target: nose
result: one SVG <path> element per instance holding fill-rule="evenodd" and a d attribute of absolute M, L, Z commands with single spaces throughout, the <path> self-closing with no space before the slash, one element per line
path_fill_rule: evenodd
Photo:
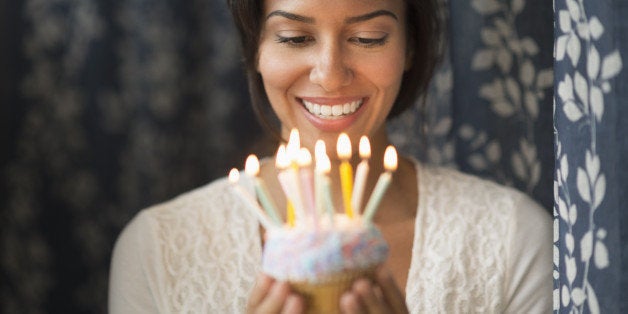
<path fill-rule="evenodd" d="M 328 44 L 321 47 L 314 59 L 313 66 L 310 73 L 310 81 L 322 87 L 325 91 L 330 92 L 336 91 L 341 88 L 349 85 L 353 78 L 353 71 L 347 66 L 346 59 L 346 54 L 339 45 L 333 44 Z"/>

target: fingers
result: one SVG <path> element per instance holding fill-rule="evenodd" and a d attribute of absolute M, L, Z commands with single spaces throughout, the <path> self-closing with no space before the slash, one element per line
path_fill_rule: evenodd
<path fill-rule="evenodd" d="M 301 297 L 291 292 L 288 284 L 284 282 L 279 282 L 268 276 L 263 274 L 260 274 L 252 291 L 247 304 L 247 313 L 302 313 L 304 310 L 304 303 Z"/>
<path fill-rule="evenodd" d="M 340 308 L 342 313 L 347 314 L 358 314 L 367 313 L 365 307 L 361 304 L 360 297 L 356 293 L 352 291 L 348 291 L 341 296 L 340 303 Z"/>
<path fill-rule="evenodd" d="M 377 284 L 381 289 L 384 298 L 391 308 L 394 313 L 408 313 L 405 301 L 405 297 L 397 285 L 391 273 L 387 270 L 382 267 L 377 270 L 375 277 L 375 280 Z"/>
<path fill-rule="evenodd" d="M 376 274 L 374 283 L 365 278 L 359 279 L 353 284 L 352 289 L 343 295 L 340 302 L 341 310 L 345 313 L 353 314 L 364 313 L 408 313 L 405 302 L 405 299 L 389 272 L 384 270 L 379 270 Z"/>
<path fill-rule="evenodd" d="M 305 310 L 305 306 L 304 302 L 302 298 L 296 294 L 293 293 L 288 296 L 284 305 L 281 313 L 284 314 L 303 313 Z"/>
<path fill-rule="evenodd" d="M 268 292 L 270 288 L 274 281 L 272 278 L 264 274 L 259 274 L 256 280 L 255 285 L 248 299 L 247 308 L 250 309 L 256 308 L 262 301 Z"/>
<path fill-rule="evenodd" d="M 277 282 L 275 281 L 272 285 L 267 295 L 257 307 L 255 311 L 257 313 L 279 313 L 282 309 L 290 291 L 287 283 L 283 282 Z"/>

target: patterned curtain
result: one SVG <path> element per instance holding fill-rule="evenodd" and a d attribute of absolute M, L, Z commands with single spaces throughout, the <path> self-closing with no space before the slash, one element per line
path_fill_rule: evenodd
<path fill-rule="evenodd" d="M 443 1 L 442 5 L 448 30 L 446 57 L 440 69 L 433 80 L 430 92 L 426 99 L 427 109 L 423 112 L 417 108 L 395 121 L 392 127 L 395 143 L 424 161 L 454 167 L 518 188 L 534 197 L 549 210 L 552 204 L 552 169 L 553 165 L 552 108 L 553 85 L 552 54 L 552 13 L 551 4 L 544 0 L 516 1 L 481 0 L 465 1 Z"/>
<path fill-rule="evenodd" d="M 266 148 L 250 109 L 234 30 L 223 1 L 127 0 L 29 0 L 0 2 L 0 44 L 0 85 L 2 108 L 0 113 L 1 229 L 0 261 L 1 267 L 0 313 L 106 313 L 107 282 L 111 248 L 121 229 L 137 211 L 223 176 L 228 168 L 240 165 L 246 154 Z M 621 156 L 628 156 L 628 142 L 620 131 L 627 131 L 626 80 L 621 59 L 627 48 L 627 7 L 622 0 L 555 0 L 555 12 L 549 0 L 440 0 L 448 29 L 446 56 L 425 99 L 425 111 L 418 106 L 397 119 L 390 126 L 392 140 L 406 152 L 426 162 L 454 167 L 515 187 L 533 196 L 549 210 L 554 206 L 555 226 L 555 310 L 559 312 L 628 312 L 626 292 L 628 277 L 623 274 L 627 233 L 620 228 L 628 218 L 621 204 L 628 202 L 628 167 L 621 164 Z"/>
<path fill-rule="evenodd" d="M 556 153 L 554 184 L 555 247 L 554 262 L 555 272 L 554 309 L 561 313 L 628 313 L 628 210 L 628 167 L 624 160 L 628 155 L 628 141 L 626 135 L 628 131 L 628 75 L 622 66 L 628 52 L 628 2 L 621 0 L 594 1 L 590 0 L 555 0 L 555 7 L 555 110 L 554 114 Z"/>
<path fill-rule="evenodd" d="M 121 229 L 139 209 L 173 197 L 225 174 L 228 169 L 247 156 L 261 131 L 250 109 L 233 25 L 223 1 L 128 0 L 124 1 L 86 0 L 27 0 L 23 1 L 0 1 L 0 27 L 3 67 L 0 74 L 2 88 L 2 187 L 0 200 L 2 211 L 0 260 L 2 265 L 0 313 L 105 313 L 110 255 L 114 242 Z"/>

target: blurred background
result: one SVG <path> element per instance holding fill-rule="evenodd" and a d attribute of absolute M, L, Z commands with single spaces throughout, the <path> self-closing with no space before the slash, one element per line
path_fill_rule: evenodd
<path fill-rule="evenodd" d="M 41 0 L 37 1 L 2 1 L 0 21 L 0 85 L 2 90 L 1 139 L 2 229 L 0 313 L 60 313 L 105 312 L 109 261 L 114 241 L 121 229 L 140 209 L 165 200 L 224 175 L 231 167 L 240 166 L 262 133 L 251 111 L 231 21 L 221 1 L 94 1 Z"/>
<path fill-rule="evenodd" d="M 268 151 L 267 138 L 251 112 L 237 38 L 223 0 L 24 0 L 20 1 L 0 0 L 0 271 L 0 313 L 106 313 L 109 260 L 116 237 L 127 222 L 140 210 L 221 177 L 232 167 L 239 167 L 248 153 Z M 564 120 L 569 123 L 562 136 L 584 131 L 586 145 L 595 131 L 575 124 L 569 102 L 558 98 L 559 112 L 555 122 L 552 104 L 555 79 L 563 82 L 565 75 L 555 78 L 553 60 L 554 34 L 574 36 L 569 20 L 555 30 L 552 2 L 541 0 L 496 0 L 440 1 L 449 28 L 447 53 L 427 96 L 425 113 L 417 106 L 394 121 L 390 127 L 392 140 L 403 151 L 428 163 L 453 167 L 515 187 L 529 194 L 549 210 L 578 186 L 572 174 L 567 181 L 555 176 L 555 162 L 564 168 L 584 166 L 584 149 L 572 143 L 585 143 L 575 137 L 559 149 L 556 123 Z M 618 216 L 609 215 L 607 220 L 562 232 L 555 248 L 561 251 L 561 262 L 554 260 L 556 297 L 563 280 L 569 279 L 566 302 L 554 304 L 565 312 L 583 305 L 573 279 L 563 263 L 580 253 L 565 246 L 564 238 L 607 229 L 618 249 L 618 230 L 606 226 Z M 614 183 L 615 163 L 603 155 L 601 171 Z M 617 214 L 618 194 L 611 189 L 603 206 L 610 206 L 610 213 Z M 586 221 L 585 201 L 573 197 L 569 204 L 578 204 L 579 224 Z M 579 258 L 576 283 L 593 276 L 594 270 L 585 273 Z M 555 212 L 556 226 L 570 224 L 569 213 L 564 217 Z M 558 9 L 566 12 L 574 0 L 556 0 Z M 614 294 L 602 308 L 617 309 Z M 619 264 L 612 262 L 613 272 L 603 274 L 617 274 Z M 590 118 L 580 111 L 579 121 Z M 611 43 L 614 37 L 599 36 Z M 562 164 L 558 157 L 569 155 Z"/>

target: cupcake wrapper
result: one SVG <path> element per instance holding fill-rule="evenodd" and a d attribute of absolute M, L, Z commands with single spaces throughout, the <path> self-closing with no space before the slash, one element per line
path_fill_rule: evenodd
<path fill-rule="evenodd" d="M 293 290 L 303 296 L 307 305 L 307 313 L 340 313 L 339 304 L 340 298 L 344 292 L 350 289 L 353 283 L 357 278 L 364 277 L 374 279 L 375 268 L 347 271 L 335 275 L 331 275 L 320 279 L 316 282 L 300 281 L 291 281 L 290 284 Z"/>

